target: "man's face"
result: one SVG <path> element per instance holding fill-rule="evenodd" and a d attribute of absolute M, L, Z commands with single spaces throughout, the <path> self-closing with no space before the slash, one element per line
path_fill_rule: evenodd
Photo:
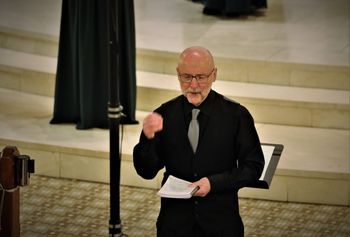
<path fill-rule="evenodd" d="M 206 64 L 197 64 L 193 65 L 184 63 L 184 64 L 179 65 L 177 69 L 180 85 L 182 92 L 189 102 L 190 103 L 196 106 L 200 105 L 205 99 L 208 95 L 211 89 L 213 83 L 216 79 L 216 68 L 210 67 Z M 188 79 L 185 82 L 184 79 Z"/>

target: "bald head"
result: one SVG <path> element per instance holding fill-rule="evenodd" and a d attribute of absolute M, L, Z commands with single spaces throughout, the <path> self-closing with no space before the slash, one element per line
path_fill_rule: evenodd
<path fill-rule="evenodd" d="M 209 50 L 203 47 L 197 46 L 193 46 L 184 50 L 180 55 L 178 63 L 178 68 L 188 67 L 192 68 L 211 69 L 215 67 L 214 62 L 212 55 Z"/>

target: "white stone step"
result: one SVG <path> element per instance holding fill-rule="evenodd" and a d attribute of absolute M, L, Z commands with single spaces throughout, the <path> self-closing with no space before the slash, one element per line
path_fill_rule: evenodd
<path fill-rule="evenodd" d="M 262 99 L 273 99 L 289 101 L 308 102 L 338 104 L 349 104 L 350 92 L 345 90 L 332 90 L 313 88 L 307 88 L 283 86 L 269 85 L 249 83 L 234 82 L 230 81 L 219 80 L 214 83 L 214 88 L 227 96 L 246 97 Z M 0 48 L 0 65 L 31 71 L 47 73 L 48 74 L 56 74 L 57 58 L 51 57 L 36 55 Z M 137 82 L 137 86 L 169 90 L 179 90 L 179 85 L 175 75 L 162 74 L 143 71 L 137 71 L 137 78 L 141 78 Z M 220 68 L 218 73 L 220 74 Z"/>
<path fill-rule="evenodd" d="M 349 66 L 343 65 L 334 65 L 330 63 L 331 65 L 303 63 L 292 63 L 281 60 L 281 61 L 262 60 L 241 58 L 237 57 L 219 56 L 214 55 L 216 60 L 216 65 L 220 70 L 220 78 L 224 80 L 242 82 L 300 87 L 334 89 L 344 90 L 345 89 L 350 89 L 350 81 Z M 45 35 L 38 33 L 4 27 L 0 25 L 0 47 L 17 51 L 22 52 L 45 56 L 57 57 L 58 47 L 58 36 Z M 179 52 L 173 52 L 165 50 L 157 50 L 137 47 L 136 52 L 136 66 L 137 70 L 169 74 L 176 74 L 175 68 Z"/>
<path fill-rule="evenodd" d="M 332 104 L 349 105 L 350 95 L 349 91 L 309 88 L 282 86 L 259 84 L 237 82 L 218 80 L 213 84 L 213 89 L 214 89 L 227 96 L 233 97 L 250 98 L 275 100 L 318 103 Z M 179 90 L 179 83 L 176 75 L 170 75 L 155 73 L 141 71 L 137 71 L 137 78 L 141 78 L 143 79 L 138 81 L 137 86 L 143 87 L 156 88 L 162 90 Z"/>
<path fill-rule="evenodd" d="M 36 174 L 58 177 L 70 178 L 102 182 L 109 182 L 109 130 L 102 129 L 77 130 L 73 124 L 49 125 L 52 116 L 53 98 L 4 89 L 0 89 L 0 146 L 13 145 L 17 146 L 22 154 L 26 154 L 36 161 Z M 272 200 L 350 205 L 350 134 L 349 130 L 311 128 L 255 123 L 262 143 L 279 143 L 285 146 L 270 190 L 244 189 L 239 192 L 242 197 L 259 198 Z M 154 188 L 159 188 L 161 177 L 161 173 L 152 181 L 145 181 L 136 175 L 132 162 L 132 149 L 137 142 L 141 131 L 141 123 L 137 125 L 125 125 L 123 129 L 121 183 L 127 185 Z M 137 111 L 137 118 L 140 122 L 148 112 Z"/>
<path fill-rule="evenodd" d="M 350 93 L 346 90 L 337 90 L 281 86 L 261 84 L 245 83 L 229 81 L 217 80 L 214 84 L 213 88 L 228 97 L 241 103 L 249 108 L 258 122 L 313 127 L 317 127 L 349 129 L 349 121 L 350 117 L 349 113 L 349 101 Z M 57 58 L 29 54 L 21 52 L 5 49 L 0 49 L 0 86 L 4 88 L 16 90 L 42 95 L 53 96 L 54 92 L 55 74 L 57 62 Z M 161 74 L 142 71 L 137 71 L 137 109 L 146 111 L 150 111 L 156 108 L 163 102 L 170 99 L 179 94 L 179 88 L 178 81 L 175 75 Z"/>

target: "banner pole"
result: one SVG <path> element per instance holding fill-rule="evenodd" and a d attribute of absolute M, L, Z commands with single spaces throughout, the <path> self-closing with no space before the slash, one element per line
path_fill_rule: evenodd
<path fill-rule="evenodd" d="M 108 116 L 110 129 L 109 133 L 110 137 L 110 209 L 109 232 L 109 237 L 118 237 L 122 235 L 120 215 L 120 173 L 121 159 L 120 148 L 119 127 L 122 114 L 122 107 L 119 101 L 119 81 L 120 77 L 119 50 L 119 36 L 118 32 L 119 26 L 119 0 L 107 0 L 108 40 L 108 69 L 109 91 Z"/>

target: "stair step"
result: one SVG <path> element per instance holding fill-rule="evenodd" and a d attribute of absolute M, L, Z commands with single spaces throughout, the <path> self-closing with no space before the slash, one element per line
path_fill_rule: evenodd
<path fill-rule="evenodd" d="M 232 96 L 246 98 L 277 100 L 301 102 L 323 103 L 328 104 L 338 104 L 345 105 L 349 104 L 350 92 L 343 90 L 332 90 L 312 88 L 308 88 L 294 87 L 260 84 L 236 82 L 220 80 L 213 83 L 213 89 L 217 90 L 221 93 L 227 96 Z M 137 85 L 141 87 L 157 88 L 163 90 L 179 90 L 179 83 L 177 79 L 177 76 L 173 75 L 161 74 L 141 71 L 137 71 L 137 78 L 142 78 Z"/>
<path fill-rule="evenodd" d="M 57 177 L 77 179 L 109 183 L 109 130 L 102 129 L 77 130 L 73 124 L 50 125 L 49 122 L 52 116 L 53 97 L 41 96 L 0 88 L 0 146 L 13 145 L 17 146 L 21 153 L 29 155 L 36 162 L 36 174 Z M 285 147 L 270 189 L 266 190 L 251 189 L 245 188 L 239 192 L 240 197 L 258 198 L 272 200 L 350 205 L 349 189 L 350 175 L 350 148 L 350 135 L 348 130 L 310 128 L 257 123 L 256 127 L 262 142 L 283 144 Z M 132 161 L 132 149 L 137 142 L 142 128 L 142 122 L 137 125 L 124 125 L 123 132 L 121 174 L 121 184 L 126 185 L 159 189 L 162 176 L 162 171 L 154 180 L 144 180 L 136 174 Z M 142 121 L 148 112 L 136 111 L 138 121 Z"/>
<path fill-rule="evenodd" d="M 0 25 L 0 47 L 21 52 L 39 55 L 53 57 L 57 57 L 58 53 L 58 36 L 56 36 L 39 33 L 5 27 Z"/>
<path fill-rule="evenodd" d="M 228 81 L 244 82 L 251 83 L 277 85 L 296 87 L 318 88 L 329 89 L 350 90 L 350 73 L 349 66 L 339 65 L 324 65 L 300 63 L 294 63 L 271 61 L 222 57 L 214 55 L 215 59 L 215 63 L 218 69 L 218 78 Z M 168 74 L 175 74 L 178 57 L 179 52 L 172 52 L 137 48 L 137 70 Z"/>
<path fill-rule="evenodd" d="M 239 102 L 246 106 L 253 114 L 257 122 L 312 127 L 317 127 L 349 129 L 349 123 L 350 115 L 349 102 L 350 92 L 343 90 L 337 90 L 293 87 L 259 84 L 234 82 L 221 80 L 217 80 L 213 86 L 214 89 L 230 98 Z M 52 57 L 34 55 L 5 49 L 0 49 L 0 78 L 1 76 L 0 86 L 4 88 L 16 90 L 42 95 L 53 96 L 54 90 L 57 59 Z M 179 94 L 179 88 L 178 81 L 175 75 L 171 75 L 147 72 L 143 71 L 137 71 L 137 110 L 151 111 L 157 107 L 163 102 L 172 98 Z"/>
<path fill-rule="evenodd" d="M 220 69 L 218 77 L 223 80 L 263 84 L 303 87 L 313 88 L 336 89 L 343 90 L 350 89 L 350 81 L 349 66 L 339 65 L 322 65 L 302 63 L 294 63 L 235 58 L 231 58 L 220 56 L 215 56 L 216 62 L 216 66 Z M 57 57 L 58 47 L 58 37 L 20 30 L 16 30 L 0 26 L 0 47 L 22 52 L 39 55 L 53 57 Z M 164 51 L 151 49 L 137 48 L 136 53 L 136 66 L 137 70 L 169 74 L 174 74 L 179 52 Z"/>

